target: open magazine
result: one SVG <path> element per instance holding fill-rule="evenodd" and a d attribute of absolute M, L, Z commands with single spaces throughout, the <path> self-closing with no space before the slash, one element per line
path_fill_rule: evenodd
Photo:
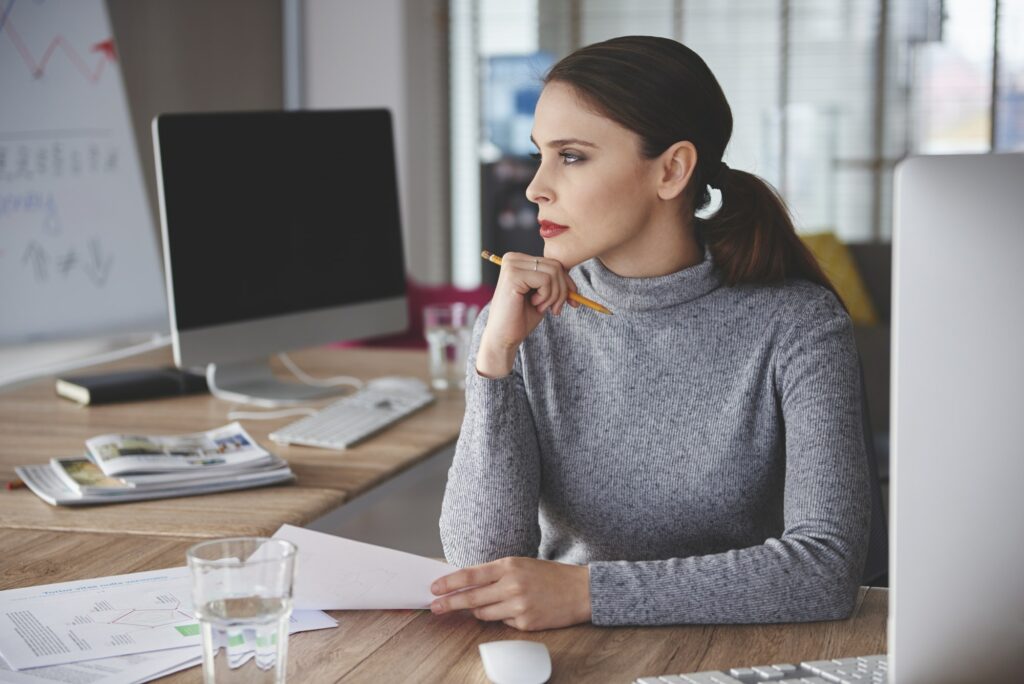
<path fill-rule="evenodd" d="M 258 445 L 238 422 L 204 432 L 173 436 L 154 436 L 119 434 L 104 435 L 91 438 L 85 442 L 89 457 L 106 476 L 118 476 L 136 473 L 155 473 L 197 470 L 218 470 L 245 469 L 272 461 L 275 457 Z"/>

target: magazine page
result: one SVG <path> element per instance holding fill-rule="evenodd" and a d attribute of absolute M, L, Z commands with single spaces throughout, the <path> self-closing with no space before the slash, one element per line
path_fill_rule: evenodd
<path fill-rule="evenodd" d="M 156 487 L 163 487 L 169 484 L 179 484 L 200 483 L 210 481 L 221 481 L 230 478 L 257 473 L 265 474 L 274 471 L 288 468 L 287 462 L 273 454 L 268 459 L 246 467 L 226 470 L 221 468 L 210 469 L 180 470 L 172 472 L 128 474 L 123 475 L 118 479 L 128 485 L 137 489 Z"/>
<path fill-rule="evenodd" d="M 133 488 L 133 484 L 120 479 L 108 476 L 94 463 L 87 458 L 83 457 L 55 458 L 51 459 L 50 466 L 57 475 L 71 490 L 82 493 L 122 492 Z"/>
<path fill-rule="evenodd" d="M 203 469 L 229 469 L 241 466 L 247 467 L 271 458 L 270 454 L 256 443 L 240 424 L 236 422 L 210 431 L 174 436 L 156 436 L 120 434 L 97 436 L 86 441 L 86 446 L 92 459 L 106 475 L 116 476 L 128 473 L 148 473 Z"/>

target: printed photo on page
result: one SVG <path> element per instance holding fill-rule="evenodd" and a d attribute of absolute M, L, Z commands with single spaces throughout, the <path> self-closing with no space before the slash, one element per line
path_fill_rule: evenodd
<path fill-rule="evenodd" d="M 211 431 L 175 436 L 119 435 L 105 435 L 92 438 L 86 441 L 89 456 L 106 475 L 114 476 L 128 473 L 151 472 L 163 472 L 189 469 L 230 468 L 271 459 L 271 455 L 256 443 L 238 422 Z"/>

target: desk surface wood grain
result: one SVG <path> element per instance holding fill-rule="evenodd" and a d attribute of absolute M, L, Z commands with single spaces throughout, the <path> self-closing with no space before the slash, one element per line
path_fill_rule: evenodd
<path fill-rule="evenodd" d="M 487 641 L 522 638 L 544 642 L 551 653 L 554 666 L 551 682 L 629 682 L 640 676 L 722 669 L 736 666 L 885 653 L 888 592 L 862 588 L 854 616 L 837 622 L 777 625 L 698 626 L 604 628 L 587 625 L 544 632 L 520 633 L 500 623 L 483 623 L 464 613 L 436 617 L 427 611 L 331 611 L 339 621 L 339 628 L 295 635 L 289 639 L 289 680 L 297 682 L 486 682 L 476 647 Z M 184 552 L 195 539 L 172 537 L 152 538 L 98 534 L 0 529 L 0 543 L 5 550 L 4 572 L 0 576 L 0 589 L 97 577 L 184 565 Z M 177 683 L 201 682 L 199 667 L 160 680 Z"/>
<path fill-rule="evenodd" d="M 50 507 L 26 491 L 0 492 L 0 525 L 19 528 L 116 532 L 152 535 L 220 536 L 272 533 L 281 523 L 306 524 L 455 442 L 465 405 L 461 393 L 440 394 L 435 403 L 351 449 L 341 452 L 298 446 L 279 446 L 269 441 L 268 433 L 296 418 L 242 422 L 256 440 L 288 461 L 298 478 L 292 485 L 205 496 L 72 509 Z M 53 378 L 48 378 L 0 393 L 0 479 L 13 480 L 15 465 L 47 462 L 52 457 L 80 454 L 86 438 L 108 433 L 176 434 L 204 430 L 226 424 L 230 410 L 247 408 L 202 395 L 87 407 L 56 397 Z M 351 375 L 365 380 L 389 374 L 427 378 L 427 360 L 425 352 L 324 347 L 292 354 L 299 366 L 314 376 Z M 82 374 L 134 367 L 170 364 L 169 351 L 165 350 L 85 370 Z"/>

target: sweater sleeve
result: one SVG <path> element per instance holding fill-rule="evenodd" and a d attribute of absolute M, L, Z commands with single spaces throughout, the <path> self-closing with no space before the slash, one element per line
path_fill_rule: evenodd
<path fill-rule="evenodd" d="M 466 393 L 466 410 L 452 465 L 449 471 L 440 520 L 440 533 L 446 560 L 460 568 L 509 556 L 537 557 L 540 541 L 538 511 L 540 487 L 540 470 L 538 441 L 524 385 L 521 354 L 517 356 L 513 372 L 504 378 L 487 379 L 476 372 L 476 357 L 489 308 L 485 306 L 476 323 L 467 362 Z"/>
<path fill-rule="evenodd" d="M 843 619 L 853 612 L 866 554 L 870 515 L 870 495 L 861 421 L 858 359 L 850 319 L 832 295 L 816 297 L 784 335 L 774 353 L 776 398 L 781 408 L 785 432 L 785 490 L 783 500 L 784 528 L 779 538 L 769 538 L 759 545 L 710 555 L 637 562 L 593 562 L 589 564 L 593 623 L 602 625 L 712 623 L 766 623 Z"/>

